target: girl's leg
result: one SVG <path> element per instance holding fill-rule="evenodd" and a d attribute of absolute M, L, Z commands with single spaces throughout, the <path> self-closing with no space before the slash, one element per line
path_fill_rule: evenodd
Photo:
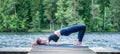
<path fill-rule="evenodd" d="M 86 30 L 86 27 L 84 26 L 83 25 L 81 30 L 79 30 L 78 35 L 78 41 L 81 42 L 82 42 L 83 37 Z"/>
<path fill-rule="evenodd" d="M 78 34 L 78 38 L 80 42 L 81 42 L 84 35 L 86 29 L 85 25 L 74 25 L 63 29 L 61 29 L 60 33 L 61 31 L 61 35 L 65 35 L 66 36 L 71 35 L 69 34 L 76 32 L 80 32 Z"/>

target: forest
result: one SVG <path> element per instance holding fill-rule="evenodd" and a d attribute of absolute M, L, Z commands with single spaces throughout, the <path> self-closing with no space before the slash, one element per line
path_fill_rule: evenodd
<path fill-rule="evenodd" d="M 87 31 L 90 32 L 120 32 L 120 22 L 119 24 L 120 18 L 120 0 L 0 0 L 0 32 L 35 32 L 50 31 L 54 31 L 54 30 L 63 28 L 69 26 L 78 24 L 82 24 L 86 25 Z"/>

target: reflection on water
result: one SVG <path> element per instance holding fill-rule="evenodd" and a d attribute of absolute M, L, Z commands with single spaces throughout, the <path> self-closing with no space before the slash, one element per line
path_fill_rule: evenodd
<path fill-rule="evenodd" d="M 47 37 L 52 33 L 0 33 L 0 48 L 9 47 L 31 47 L 31 43 L 35 41 L 38 37 L 43 37 L 47 39 Z M 92 47 L 111 47 L 117 49 L 119 49 L 120 51 L 120 41 L 119 43 L 120 39 L 120 32 L 114 33 L 103 33 L 97 32 L 99 33 L 86 33 L 84 37 L 83 42 L 84 44 L 89 46 Z M 62 36 L 58 42 L 73 42 L 77 41 L 77 33 L 73 33 L 75 34 L 71 34 L 70 36 Z"/>

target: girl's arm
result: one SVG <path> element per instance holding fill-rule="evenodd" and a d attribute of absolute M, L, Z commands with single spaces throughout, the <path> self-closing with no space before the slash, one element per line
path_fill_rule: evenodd
<path fill-rule="evenodd" d="M 82 43 L 80 42 L 73 43 L 67 42 L 56 42 L 51 40 L 48 44 L 53 44 L 57 45 L 66 44 L 72 44 L 76 46 L 82 46 Z"/>
<path fill-rule="evenodd" d="M 56 42 L 52 40 L 47 44 L 54 44 L 58 45 L 63 44 L 72 44 L 74 43 L 64 42 Z"/>

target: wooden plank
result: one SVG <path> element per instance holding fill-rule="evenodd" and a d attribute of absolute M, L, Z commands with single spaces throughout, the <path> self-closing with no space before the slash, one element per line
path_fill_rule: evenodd
<path fill-rule="evenodd" d="M 0 52 L 27 52 L 31 50 L 31 48 L 0 48 Z"/>
<path fill-rule="evenodd" d="M 55 47 L 51 46 L 53 47 L 49 46 L 36 46 L 32 48 L 32 50 L 27 54 L 97 54 L 88 48 L 80 48 L 74 47 L 76 48 L 70 47 Z"/>
<path fill-rule="evenodd" d="M 120 54 L 120 50 L 115 49 L 111 48 L 107 48 L 106 46 L 106 48 L 100 47 L 91 47 L 93 48 L 89 48 L 98 54 Z"/>
<path fill-rule="evenodd" d="M 96 52 L 120 52 L 120 50 L 115 49 L 111 48 L 107 48 L 99 47 L 94 47 L 90 48 L 90 49 Z"/>
<path fill-rule="evenodd" d="M 31 49 L 32 48 L 0 48 L 0 54 L 27 54 Z"/>
<path fill-rule="evenodd" d="M 94 53 L 86 53 L 82 52 L 84 53 L 80 52 L 32 52 L 29 54 L 96 54 Z"/>

